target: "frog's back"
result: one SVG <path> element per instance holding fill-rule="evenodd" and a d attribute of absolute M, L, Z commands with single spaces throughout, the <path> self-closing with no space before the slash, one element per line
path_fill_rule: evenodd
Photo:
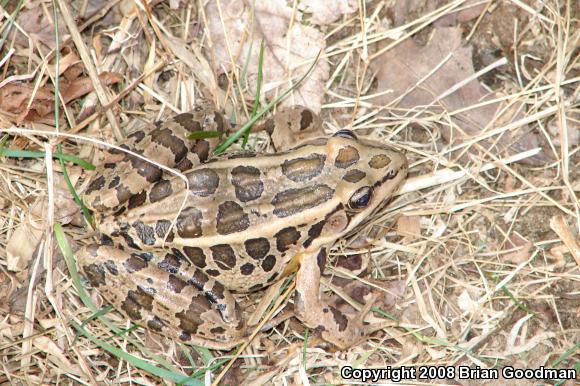
<path fill-rule="evenodd" d="M 395 168 L 400 161 L 395 152 L 350 138 L 334 137 L 330 139 L 318 139 L 287 152 L 268 155 L 241 154 L 203 164 L 185 173 L 189 184 L 187 191 L 185 181 L 175 176 L 160 180 L 141 193 L 132 197 L 124 207 L 99 218 L 99 230 L 113 238 L 116 243 L 125 244 L 132 248 L 146 250 L 170 247 L 177 256 L 186 258 L 231 289 L 245 291 L 262 288 L 278 278 L 295 255 L 307 249 L 319 248 L 321 243 L 332 242 L 355 225 L 357 211 L 347 212 L 348 200 L 362 186 L 373 186 L 380 182 L 375 172 L 380 167 Z M 340 229 L 326 225 L 337 213 L 343 213 Z"/>

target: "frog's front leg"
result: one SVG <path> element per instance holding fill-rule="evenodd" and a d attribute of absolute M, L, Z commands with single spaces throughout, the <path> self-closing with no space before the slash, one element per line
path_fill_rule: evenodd
<path fill-rule="evenodd" d="M 239 344 L 244 333 L 244 325 L 241 320 L 239 307 L 231 294 L 223 285 L 208 277 L 200 270 L 190 265 L 176 249 L 173 253 L 160 251 L 131 253 L 107 245 L 90 245 L 77 252 L 78 265 L 85 274 L 93 287 L 98 288 L 100 294 L 117 309 L 131 320 L 158 333 L 183 342 L 214 349 L 229 349 Z"/>
<path fill-rule="evenodd" d="M 295 311 L 296 315 L 306 326 L 321 331 L 322 339 L 335 345 L 340 349 L 346 349 L 362 341 L 367 334 L 377 330 L 376 326 L 371 327 L 364 324 L 363 319 L 370 309 L 371 303 L 356 317 L 347 316 L 339 310 L 321 300 L 320 281 L 326 261 L 326 249 L 322 247 L 319 251 L 309 252 L 304 252 L 296 278 Z"/>

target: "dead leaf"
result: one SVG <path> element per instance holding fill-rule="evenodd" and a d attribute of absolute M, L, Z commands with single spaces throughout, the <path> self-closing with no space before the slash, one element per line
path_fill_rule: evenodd
<path fill-rule="evenodd" d="M 93 83 L 91 79 L 87 77 L 81 78 L 69 83 L 63 81 L 61 92 L 66 103 L 85 95 L 94 90 Z M 104 72 L 99 75 L 99 79 L 105 87 L 119 82 L 122 80 L 122 76 L 120 74 L 111 72 Z"/>
<path fill-rule="evenodd" d="M 82 7 L 78 7 L 78 13 L 77 17 L 79 21 L 84 23 L 92 17 L 102 12 L 104 8 L 109 7 L 112 3 L 108 0 L 85 0 Z M 94 29 L 95 24 L 102 28 L 116 28 L 121 21 L 122 17 L 121 8 L 121 4 L 126 3 L 131 3 L 129 6 L 131 7 L 132 1 L 119 1 L 119 4 L 110 8 L 108 12 L 101 16 L 96 23 L 92 25 Z"/>
<path fill-rule="evenodd" d="M 580 121 L 571 117 L 568 117 L 565 122 L 565 127 L 567 134 L 568 145 L 571 147 L 580 144 Z M 561 146 L 561 132 L 563 132 L 564 128 L 560 128 L 561 125 L 558 118 L 553 118 L 555 119 L 550 120 L 547 126 L 548 131 L 552 137 L 552 141 L 555 146 Z"/>
<path fill-rule="evenodd" d="M 8 240 L 6 246 L 6 268 L 8 271 L 17 272 L 24 270 L 28 267 L 28 263 L 32 260 L 35 249 L 43 234 L 43 229 L 34 226 L 27 221 L 22 221 L 17 227 Z"/>
<path fill-rule="evenodd" d="M 406 289 L 406 284 L 404 280 L 394 280 L 389 282 L 387 286 L 383 286 L 384 291 L 385 291 L 383 299 L 383 305 L 388 309 L 393 308 L 398 300 L 402 299 Z"/>
<path fill-rule="evenodd" d="M 534 244 L 530 241 L 526 239 L 518 233 L 514 232 L 508 237 L 505 248 L 508 249 L 517 249 L 514 251 L 509 253 L 504 256 L 504 260 L 512 262 L 516 264 L 522 263 L 530 258 L 532 253 Z"/>
<path fill-rule="evenodd" d="M 38 196 L 23 220 L 18 226 L 7 242 L 6 249 L 6 263 L 8 271 L 18 272 L 27 268 L 34 255 L 37 246 L 45 230 L 46 224 L 46 214 L 47 196 Z M 70 223 L 79 212 L 79 207 L 74 201 L 64 181 L 64 178 L 57 175 L 55 179 L 55 185 L 54 189 L 55 199 L 55 220 L 64 225 Z M 71 174 L 73 185 L 78 177 L 79 172 Z"/>
<path fill-rule="evenodd" d="M 419 15 L 426 15 L 444 6 L 449 4 L 449 0 L 409 0 L 405 1 L 397 1 L 387 10 L 392 19 L 395 26 L 400 26 L 410 21 L 417 19 Z M 435 21 L 435 26 L 449 26 L 468 21 L 478 17 L 485 7 L 487 5 L 478 0 L 468 0 L 454 11 L 449 12 Z"/>
<path fill-rule="evenodd" d="M 218 72 L 230 72 L 232 67 L 231 52 L 235 65 L 245 69 L 248 61 L 244 87 L 249 87 L 249 94 L 254 94 L 257 80 L 260 41 L 264 40 L 265 47 L 263 66 L 263 90 L 271 97 L 290 87 L 290 81 L 296 81 L 307 71 L 316 55 L 324 50 L 326 46 L 323 33 L 316 28 L 303 24 L 304 14 L 299 9 L 294 11 L 285 0 L 277 0 L 265 2 L 255 2 L 255 9 L 252 14 L 252 3 L 239 0 L 228 0 L 220 2 L 209 2 L 206 9 L 210 38 L 212 42 L 210 56 L 214 59 L 215 67 Z M 327 61 L 320 59 L 311 74 L 282 104 L 286 106 L 298 104 L 307 106 L 316 112 L 320 111 L 325 84 L 329 76 L 329 67 Z M 218 7 L 221 3 L 222 20 Z"/>
<path fill-rule="evenodd" d="M 366 304 L 376 295 L 376 300 L 381 308 L 386 309 L 391 309 L 396 303 L 402 299 L 406 289 L 406 285 L 404 280 L 393 280 L 385 281 L 368 278 L 365 279 L 365 283 L 356 280 L 348 279 L 341 283 L 337 282 L 335 276 L 332 280 L 332 284 L 342 289 L 342 292 L 360 304 Z M 351 313 L 354 311 L 349 304 L 342 299 L 331 296 L 330 298 L 333 305 L 340 308 L 344 313 Z"/>
<path fill-rule="evenodd" d="M 350 254 L 342 256 L 335 261 L 335 266 L 338 268 L 342 268 L 350 272 L 355 275 L 358 275 L 364 271 L 368 266 L 368 262 L 369 258 L 364 256 L 364 252 L 357 254 Z"/>
<path fill-rule="evenodd" d="M 406 236 L 409 240 L 413 240 L 421 237 L 420 216 L 402 216 L 397 220 L 396 229 L 397 234 L 402 236 Z"/>
<path fill-rule="evenodd" d="M 72 364 L 68 358 L 63 350 L 55 344 L 53 340 L 48 337 L 44 336 L 39 336 L 32 338 L 33 345 L 43 352 L 47 354 L 47 359 L 56 365 L 58 369 L 64 373 L 70 373 L 74 374 L 78 376 L 82 373 L 78 365 Z"/>
<path fill-rule="evenodd" d="M 46 116 L 54 111 L 54 88 L 52 84 L 48 84 L 35 90 L 34 84 L 24 83 L 10 83 L 0 88 L 0 104 L 3 110 L 14 114 L 18 114 L 17 125 L 25 121 L 35 121 Z M 59 89 L 66 104 L 94 90 L 92 81 L 87 77 L 77 79 L 71 82 L 64 78 L 61 78 Z M 120 74 L 109 72 L 103 72 L 98 76 L 102 83 L 106 86 L 120 82 L 123 78 Z"/>
<path fill-rule="evenodd" d="M 29 37 L 34 41 L 42 43 L 52 50 L 56 47 L 56 41 L 55 28 L 52 8 L 50 3 L 42 5 L 38 1 L 37 3 L 28 4 L 29 9 L 22 10 L 18 15 L 17 20 L 19 27 L 26 32 Z M 68 36 L 64 21 L 59 15 L 58 26 L 58 33 L 61 43 Z M 20 33 L 16 33 L 16 42 L 24 46 L 29 46 L 28 38 Z"/>
<path fill-rule="evenodd" d="M 402 109 L 415 109 L 408 114 L 419 117 L 435 114 L 451 113 L 475 105 L 493 97 L 487 94 L 476 78 L 453 92 L 447 94 L 452 88 L 474 74 L 471 46 L 462 46 L 461 28 L 439 28 L 434 30 L 429 42 L 425 46 L 421 46 L 411 39 L 407 39 L 379 57 L 373 62 L 373 66 L 377 71 L 378 91 L 393 90 L 375 99 L 376 103 L 383 105 L 389 104 L 402 96 L 401 100 L 393 106 Z M 500 127 L 523 117 L 521 106 L 514 106 L 496 119 L 496 113 L 504 106 L 499 103 L 492 103 L 451 115 L 451 125 L 442 125 L 441 129 L 444 139 L 457 143 L 482 134 L 488 123 L 494 121 L 494 127 Z M 498 142 L 494 144 L 494 154 L 506 150 L 511 154 L 518 153 L 538 147 L 538 140 L 525 126 L 515 130 L 504 132 Z M 494 136 L 490 140 L 477 142 L 488 149 L 494 141 L 498 140 L 498 136 Z M 537 161 L 546 160 L 546 156 L 541 153 L 532 160 Z M 425 105 L 425 112 L 420 110 Z"/>
<path fill-rule="evenodd" d="M 0 271 L 0 309 L 7 309 L 8 306 L 7 301 L 12 293 L 15 291 L 18 285 L 17 281 L 14 277 L 4 270 Z M 0 327 L 0 338 L 2 338 L 2 328 Z M 0 325 L 1 327 L 1 318 L 0 316 Z"/>
<path fill-rule="evenodd" d="M 474 63 L 478 63 L 477 67 L 484 67 L 503 57 L 511 59 L 518 53 L 513 51 L 518 45 L 519 36 L 514 33 L 514 25 L 533 25 L 535 17 L 531 14 L 526 12 L 521 12 L 521 9 L 510 2 L 496 2 L 490 5 L 488 12 L 482 17 L 469 42 L 474 46 Z M 526 65 L 520 68 L 522 78 L 529 80 L 535 77 L 535 71 L 542 71 L 542 67 L 548 62 L 551 53 L 547 52 L 547 45 L 539 39 L 526 47 L 526 54 L 535 57 L 538 61 L 526 61 Z M 506 84 L 505 79 L 497 77 L 494 72 L 484 76 L 485 81 L 490 85 L 501 87 Z M 514 66 L 507 66 L 498 70 L 513 78 L 517 76 Z"/>
<path fill-rule="evenodd" d="M 78 55 L 74 52 L 70 52 L 65 54 L 62 54 L 59 60 L 59 75 L 64 76 L 67 80 L 72 81 L 80 76 L 83 70 L 83 66 Z M 54 77 L 56 70 L 56 63 L 48 64 L 50 74 Z"/>
<path fill-rule="evenodd" d="M 16 114 L 20 114 L 24 111 L 34 110 L 39 116 L 45 116 L 53 110 L 53 92 L 48 90 L 45 88 L 39 88 L 34 95 L 34 101 L 32 102 L 31 107 L 27 109 L 28 103 L 34 92 L 34 86 L 26 83 L 11 83 L 0 88 L 0 104 L 3 110 Z"/>
<path fill-rule="evenodd" d="M 311 14 L 309 20 L 312 24 L 323 25 L 332 23 L 339 19 L 343 15 L 352 13 L 358 10 L 358 4 L 357 0 L 330 0 L 326 1 L 320 0 L 302 0 L 298 3 L 298 7 L 302 12 Z"/>

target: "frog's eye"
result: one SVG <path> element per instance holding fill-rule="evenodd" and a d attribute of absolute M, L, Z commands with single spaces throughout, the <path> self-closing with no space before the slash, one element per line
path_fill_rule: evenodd
<path fill-rule="evenodd" d="M 371 201 L 373 194 L 373 190 L 370 186 L 365 186 L 360 188 L 351 196 L 349 200 L 348 207 L 353 210 L 361 210 L 367 207 L 367 206 Z"/>
<path fill-rule="evenodd" d="M 352 139 L 356 140 L 357 138 L 353 131 L 346 129 L 342 129 L 333 134 L 333 137 L 339 137 L 343 138 Z"/>

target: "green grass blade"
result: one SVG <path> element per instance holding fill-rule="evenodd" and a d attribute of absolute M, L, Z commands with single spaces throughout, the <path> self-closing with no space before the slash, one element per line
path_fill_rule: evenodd
<path fill-rule="evenodd" d="M 41 151 L 18 150 L 8 149 L 4 149 L 0 148 L 0 157 L 5 156 L 5 157 L 20 158 L 44 158 L 46 154 Z M 88 170 L 94 170 L 95 166 L 88 162 L 78 157 L 71 155 L 65 154 L 58 152 L 53 152 L 53 158 L 61 160 L 75 164 L 84 168 Z"/>
<path fill-rule="evenodd" d="M 257 121 L 270 110 L 273 106 L 277 104 L 291 93 L 295 89 L 310 75 L 316 64 L 321 53 L 319 52 L 310 68 L 308 70 L 292 87 L 285 91 L 279 96 L 270 102 L 237 131 L 229 137 L 223 142 L 214 150 L 214 154 L 218 155 L 222 153 L 232 144 L 249 130 L 256 121 Z"/>

